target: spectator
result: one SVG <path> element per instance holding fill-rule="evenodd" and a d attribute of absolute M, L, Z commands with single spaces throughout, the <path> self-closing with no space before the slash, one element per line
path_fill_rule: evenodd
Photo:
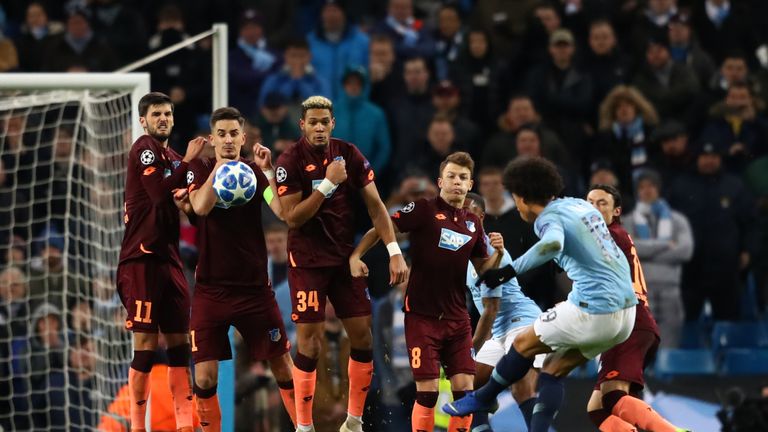
<path fill-rule="evenodd" d="M 713 56 L 715 62 L 720 63 L 725 57 L 726 53 L 736 50 L 749 53 L 754 53 L 757 46 L 757 35 L 755 29 L 751 26 L 750 7 L 740 2 L 725 0 L 707 0 L 697 3 L 692 12 L 692 22 L 703 48 Z M 754 60 L 750 57 L 750 63 Z"/>
<path fill-rule="evenodd" d="M 547 1 L 540 1 L 534 7 L 529 17 L 529 23 L 526 29 L 523 41 L 523 50 L 516 64 L 519 65 L 515 75 L 519 75 L 523 72 L 522 77 L 525 77 L 524 73 L 530 68 L 530 65 L 537 65 L 545 63 L 549 60 L 548 51 L 548 47 L 551 36 L 555 31 L 562 28 L 562 19 L 555 3 Z M 513 90 L 518 91 L 522 90 L 520 87 Z"/>
<path fill-rule="evenodd" d="M 738 320 L 741 301 L 740 272 L 747 269 L 755 252 L 757 239 L 754 233 L 755 206 L 740 178 L 722 172 L 722 160 L 728 149 L 714 143 L 704 142 L 699 149 L 695 173 L 677 179 L 668 192 L 669 203 L 689 219 L 693 231 L 695 247 L 692 259 L 684 268 L 682 287 L 686 321 L 697 321 L 705 303 L 709 299 L 714 320 Z"/>
<path fill-rule="evenodd" d="M 768 301 L 768 185 L 768 156 L 764 156 L 750 164 L 745 173 L 745 182 L 751 191 L 753 195 L 757 197 L 758 219 L 758 230 L 761 236 L 759 243 L 761 245 L 754 260 L 753 269 L 754 269 L 758 293 L 758 306 L 760 311 L 765 312 Z"/>
<path fill-rule="evenodd" d="M 404 79 L 406 87 L 406 92 L 393 102 L 390 107 L 394 145 L 395 161 L 411 161 L 421 156 L 423 145 L 426 141 L 426 131 L 434 113 L 434 108 L 431 102 L 431 96 L 429 92 L 429 84 L 430 76 L 425 58 L 415 57 L 406 61 L 404 65 Z"/>
<path fill-rule="evenodd" d="M 416 56 L 432 59 L 435 54 L 435 46 L 434 41 L 422 21 L 414 17 L 412 0 L 388 0 L 387 16 L 372 29 L 372 34 L 383 34 L 388 36 L 393 40 L 396 54 L 399 59 L 405 59 Z"/>
<path fill-rule="evenodd" d="M 271 149 L 276 153 L 281 153 L 286 149 L 278 143 L 287 141 L 294 142 L 302 135 L 296 122 L 291 120 L 288 115 L 287 99 L 282 93 L 274 92 L 267 95 L 264 100 L 264 104 L 260 108 L 258 113 L 255 117 L 254 124 L 261 132 L 261 143 L 265 146 Z M 273 154 L 273 159 L 277 156 Z"/>
<path fill-rule="evenodd" d="M 500 58 L 513 58 L 519 54 L 522 48 L 521 43 L 522 37 L 528 27 L 528 17 L 539 0 L 523 0 L 511 2 L 483 1 L 476 2 L 470 21 L 472 27 L 486 29 L 491 33 L 491 44 Z"/>
<path fill-rule="evenodd" d="M 65 296 L 70 300 L 79 293 L 79 285 L 74 275 L 68 273 L 65 283 L 64 261 L 62 255 L 63 244 L 45 244 L 37 258 L 33 260 L 30 281 L 30 297 L 33 301 L 49 303 L 61 309 L 67 308 L 71 302 Z"/>
<path fill-rule="evenodd" d="M 634 78 L 633 85 L 647 98 L 652 102 L 656 110 L 661 117 L 667 119 L 684 120 L 689 113 L 693 99 L 699 89 L 699 84 L 694 73 L 689 66 L 674 62 L 671 57 L 668 37 L 665 33 L 648 40 L 646 49 L 645 64 Z"/>
<path fill-rule="evenodd" d="M 30 213 L 26 196 L 23 192 L 14 189 L 12 184 L 9 181 L 9 177 L 5 169 L 4 159 L 0 159 L 0 250 L 10 253 L 16 248 L 12 242 L 14 235 L 22 235 L 26 233 L 27 229 L 26 225 L 29 220 Z M 13 261 L 7 261 L 6 264 L 13 264 Z"/>
<path fill-rule="evenodd" d="M 653 162 L 653 165 L 660 174 L 662 179 L 662 183 L 668 185 L 672 184 L 677 177 L 683 174 L 690 173 L 694 166 L 695 158 L 689 147 L 688 134 L 683 125 L 677 122 L 671 120 L 664 123 L 655 130 L 651 136 L 651 141 L 658 146 L 660 151 Z"/>
<path fill-rule="evenodd" d="M 317 368 L 316 392 L 314 398 L 314 425 L 319 430 L 333 430 L 342 422 L 346 415 L 348 392 L 348 377 L 347 373 L 350 350 L 350 341 L 344 330 L 340 319 L 336 316 L 332 306 L 329 301 L 326 305 L 325 320 L 325 336 L 322 340 Z"/>
<path fill-rule="evenodd" d="M 62 317 L 60 309 L 49 303 L 42 303 L 34 311 L 32 317 L 33 336 L 30 340 L 29 352 L 21 357 L 29 356 L 31 389 L 32 389 L 31 403 L 35 410 L 33 414 L 33 421 L 37 430 L 66 430 L 66 398 L 64 392 L 66 391 L 64 365 L 65 349 Z"/>
<path fill-rule="evenodd" d="M 638 56 L 642 53 L 646 46 L 646 42 L 648 39 L 667 32 L 667 27 L 672 17 L 679 13 L 677 5 L 678 0 L 648 0 L 645 9 L 635 15 L 634 22 L 625 27 L 631 34 L 631 48 Z"/>
<path fill-rule="evenodd" d="M 43 58 L 43 70 L 54 72 L 62 72 L 74 65 L 84 66 L 88 71 L 112 71 L 119 65 L 114 54 L 115 50 L 100 39 L 94 32 L 91 26 L 91 13 L 85 9 L 76 9 L 69 13 L 66 23 L 66 31 L 51 41 Z"/>
<path fill-rule="evenodd" d="M 695 73 L 698 81 L 702 84 L 708 83 L 715 72 L 715 65 L 710 55 L 702 49 L 699 42 L 694 36 L 689 15 L 686 13 L 678 13 L 670 19 L 668 27 L 668 35 L 670 43 L 670 55 L 675 62 L 689 66 Z"/>
<path fill-rule="evenodd" d="M 590 114 L 593 107 L 593 86 L 590 76 L 574 65 L 575 43 L 573 35 L 568 29 L 558 29 L 549 38 L 549 58 L 546 63 L 541 64 L 530 70 L 526 82 L 526 86 L 536 107 L 540 109 L 544 121 L 555 129 L 559 135 L 569 137 L 569 151 L 575 154 L 581 154 L 588 131 L 588 124 L 592 119 Z"/>
<path fill-rule="evenodd" d="M 94 405 L 91 395 L 96 389 L 96 354 L 93 340 L 86 336 L 80 336 L 75 339 L 75 343 L 70 346 L 68 359 L 69 367 L 69 385 L 68 389 L 69 399 L 68 409 L 69 413 L 69 432 L 84 432 L 92 430 L 96 425 L 96 416 L 94 412 Z"/>
<path fill-rule="evenodd" d="M 389 160 L 391 149 L 391 145 L 387 120 L 383 110 L 368 100 L 366 92 L 367 86 L 367 75 L 364 68 L 355 68 L 346 70 L 343 76 L 343 94 L 338 98 L 338 102 L 334 107 L 334 115 L 336 119 L 336 125 L 333 136 L 354 143 L 371 164 L 377 173 L 382 173 Z"/>
<path fill-rule="evenodd" d="M 511 98 L 506 111 L 498 120 L 500 132 L 491 137 L 483 151 L 482 158 L 482 166 L 490 166 L 503 167 L 517 156 L 515 145 L 515 136 L 523 125 L 533 127 L 538 131 L 541 141 L 542 152 L 546 158 L 558 164 L 570 164 L 568 153 L 556 133 L 542 124 L 540 116 L 536 110 L 530 97 L 519 95 Z"/>
<path fill-rule="evenodd" d="M 443 117 L 449 120 L 453 127 L 456 137 L 456 141 L 460 150 L 470 152 L 474 154 L 479 151 L 477 137 L 478 135 L 477 126 L 462 113 L 460 108 L 461 103 L 460 89 L 447 80 L 438 84 L 433 88 L 432 95 L 432 103 L 435 109 L 435 114 Z"/>
<path fill-rule="evenodd" d="M 48 14 L 42 2 L 31 2 L 27 7 L 25 21 L 21 34 L 15 42 L 19 58 L 19 69 L 24 72 L 40 72 L 47 46 L 55 36 L 63 31 L 63 29 L 60 23 L 49 23 Z"/>
<path fill-rule="evenodd" d="M 415 161 L 411 161 L 409 169 L 415 169 L 426 174 L 432 180 L 439 178 L 439 167 L 443 160 L 451 153 L 457 150 L 457 144 L 455 140 L 455 131 L 450 121 L 446 118 L 439 116 L 435 116 L 430 123 L 428 127 L 427 138 L 427 145 L 425 150 L 421 151 Z"/>
<path fill-rule="evenodd" d="M 451 65 L 450 80 L 459 87 L 470 120 L 480 127 L 480 140 L 484 141 L 496 127 L 496 119 L 502 107 L 502 94 L 506 94 L 506 84 L 504 78 L 508 68 L 505 63 L 496 55 L 490 44 L 488 33 L 481 29 L 473 29 L 468 32 L 466 45 L 460 54 L 460 59 Z"/>
<path fill-rule="evenodd" d="M 369 57 L 369 37 L 356 26 L 348 21 L 345 11 L 341 4 L 334 1 L 326 1 L 322 8 L 320 16 L 320 25 L 307 36 L 308 41 L 312 54 L 312 63 L 318 75 L 326 79 L 330 84 L 330 95 L 335 101 L 343 94 L 342 79 L 346 68 L 367 68 Z"/>
<path fill-rule="evenodd" d="M 588 42 L 589 48 L 586 57 L 585 64 L 594 86 L 593 101 L 603 101 L 605 97 L 615 86 L 627 83 L 631 77 L 633 66 L 631 57 L 618 47 L 613 25 L 607 20 L 597 20 L 590 25 Z"/>
<path fill-rule="evenodd" d="M 733 52 L 726 55 L 716 73 L 712 75 L 708 81 L 707 96 L 709 97 L 706 108 L 725 97 L 728 89 L 733 83 L 747 83 L 752 86 L 755 91 L 759 86 L 752 81 L 747 60 L 745 56 L 738 52 Z"/>
<path fill-rule="evenodd" d="M 653 149 L 650 143 L 651 132 L 658 122 L 658 116 L 655 110 L 648 100 L 634 87 L 621 85 L 614 88 L 606 97 L 600 107 L 599 133 L 592 151 L 592 160 L 608 159 L 617 174 L 621 186 L 622 196 L 632 196 L 634 192 L 632 188 L 634 176 L 638 169 L 647 165 L 653 156 Z"/>
<path fill-rule="evenodd" d="M 276 71 L 280 64 L 278 53 L 269 46 L 264 30 L 263 16 L 257 11 L 253 9 L 247 9 L 242 16 L 239 27 L 239 36 L 235 47 L 229 53 L 230 103 L 234 106 L 238 107 L 246 118 L 252 118 L 256 113 L 260 90 L 263 82 L 268 75 Z"/>
<path fill-rule="evenodd" d="M 541 141 L 538 131 L 532 127 L 524 126 L 517 133 L 515 144 L 518 157 L 543 157 L 541 150 Z M 585 188 L 582 182 L 568 169 L 556 164 L 558 171 L 563 179 L 565 187 L 562 193 L 567 196 L 583 196 Z"/>
<path fill-rule="evenodd" d="M 8 38 L 4 33 L 2 27 L 0 27 L 0 73 L 16 70 L 19 66 L 19 58 L 17 49 L 12 39 Z"/>
<path fill-rule="evenodd" d="M 405 86 L 401 69 L 396 63 L 396 59 L 393 42 L 387 35 L 375 35 L 371 37 L 369 53 L 369 67 L 371 83 L 370 96 L 371 101 L 384 109 L 388 114 L 388 118 L 391 118 L 393 114 L 390 108 L 393 100 L 400 95 L 405 92 Z"/>
<path fill-rule="evenodd" d="M 6 267 L 0 274 L 0 299 L 3 301 L 0 304 L 0 321 L 10 325 L 11 336 L 16 337 L 26 338 L 27 334 L 27 321 L 29 317 L 31 307 L 30 306 L 28 281 L 22 271 L 16 267 Z"/>
<path fill-rule="evenodd" d="M 291 118 L 300 118 L 300 103 L 307 98 L 314 95 L 330 96 L 330 87 L 326 78 L 318 75 L 310 64 L 312 57 L 308 43 L 303 39 L 295 39 L 287 44 L 284 54 L 284 65 L 282 69 L 267 76 L 261 88 L 259 99 L 259 106 L 263 106 L 267 95 L 274 92 L 282 94 L 289 101 L 288 105 Z"/>
<path fill-rule="evenodd" d="M 450 70 L 454 68 L 460 57 L 460 53 L 464 50 L 466 36 L 462 28 L 462 22 L 460 13 L 458 7 L 452 4 L 447 4 L 440 7 L 438 14 L 438 25 L 435 33 L 436 47 L 436 57 L 435 59 L 436 77 L 438 81 L 450 80 Z"/>
<path fill-rule="evenodd" d="M 147 51 L 148 31 L 145 18 L 134 8 L 133 3 L 122 0 L 97 0 L 90 3 L 93 17 L 92 24 L 96 33 L 103 36 L 108 46 L 112 48 L 116 54 L 118 66 L 122 66 L 139 59 L 145 55 Z"/>
<path fill-rule="evenodd" d="M 745 168 L 752 160 L 765 154 L 768 149 L 766 142 L 768 138 L 768 121 L 762 116 L 757 114 L 757 104 L 747 85 L 743 83 L 733 83 L 729 87 L 723 101 L 713 106 L 710 111 L 711 119 L 702 132 L 700 139 L 706 141 L 722 143 L 728 146 L 728 157 L 726 161 L 727 168 L 733 173 L 738 175 L 744 172 Z"/>
<path fill-rule="evenodd" d="M 619 180 L 612 168 L 610 162 L 605 161 L 593 162 L 590 167 L 591 171 L 589 185 L 603 184 L 613 186 L 614 188 L 621 189 Z M 627 201 L 623 196 L 622 200 L 624 204 L 624 208 L 632 208 L 633 206 L 627 206 Z"/>
<path fill-rule="evenodd" d="M 661 176 L 651 169 L 644 169 L 637 179 L 636 208 L 623 219 L 623 224 L 633 239 L 637 254 L 642 264 L 648 291 L 648 303 L 659 327 L 662 347 L 671 348 L 678 348 L 684 315 L 681 287 L 682 270 L 683 264 L 692 258 L 693 250 L 693 238 L 690 226 L 685 216 L 672 208 L 661 196 Z"/>

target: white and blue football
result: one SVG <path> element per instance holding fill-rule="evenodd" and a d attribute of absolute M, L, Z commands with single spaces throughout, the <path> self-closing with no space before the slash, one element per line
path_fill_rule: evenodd
<path fill-rule="evenodd" d="M 230 161 L 220 166 L 217 170 L 214 177 L 213 186 L 215 192 L 217 196 L 217 201 L 216 206 L 225 209 L 230 207 L 243 205 L 247 203 L 252 199 L 256 192 L 257 184 L 257 180 L 253 171 L 247 164 L 239 161 Z"/>

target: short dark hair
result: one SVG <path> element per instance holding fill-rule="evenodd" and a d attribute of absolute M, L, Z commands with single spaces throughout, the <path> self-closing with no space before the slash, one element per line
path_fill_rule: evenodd
<path fill-rule="evenodd" d="M 505 169 L 503 176 L 503 184 L 508 191 L 520 197 L 528 203 L 547 205 L 553 197 L 558 196 L 564 188 L 562 179 L 555 165 L 548 160 L 541 157 L 521 157 L 510 162 Z"/>
<path fill-rule="evenodd" d="M 163 93 L 159 92 L 150 92 L 145 95 L 140 99 L 138 107 L 140 117 L 146 117 L 148 111 L 150 106 L 155 105 L 159 105 L 168 104 L 171 106 L 171 110 L 173 113 L 174 105 L 169 96 Z"/>
<path fill-rule="evenodd" d="M 484 198 L 480 195 L 476 193 L 472 192 L 469 192 L 466 196 L 465 201 L 468 200 L 472 201 L 476 205 L 482 209 L 483 213 L 485 213 L 486 209 L 485 202 Z"/>
<path fill-rule="evenodd" d="M 497 175 L 501 176 L 503 175 L 503 171 L 500 167 L 494 166 L 486 166 L 482 168 L 481 168 L 479 172 L 478 173 L 478 178 L 485 176 L 493 175 Z"/>
<path fill-rule="evenodd" d="M 596 190 L 600 190 L 605 192 L 612 196 L 614 203 L 614 208 L 618 208 L 622 207 L 622 198 L 621 194 L 617 188 L 611 185 L 605 184 L 595 184 L 589 187 L 589 191 Z"/>
<path fill-rule="evenodd" d="M 439 169 L 439 174 L 441 177 L 444 170 L 448 163 L 453 163 L 460 166 L 468 168 L 470 171 L 470 176 L 472 176 L 474 172 L 474 161 L 468 152 L 455 152 L 448 155 L 445 160 L 441 162 Z"/>
<path fill-rule="evenodd" d="M 306 38 L 302 37 L 293 37 L 286 43 L 284 52 L 291 48 L 296 49 L 301 49 L 305 50 L 310 51 L 310 47 Z"/>
<path fill-rule="evenodd" d="M 216 122 L 223 120 L 237 120 L 241 128 L 244 127 L 245 119 L 238 109 L 233 107 L 223 107 L 217 109 L 211 114 L 210 124 L 212 131 L 215 126 Z"/>

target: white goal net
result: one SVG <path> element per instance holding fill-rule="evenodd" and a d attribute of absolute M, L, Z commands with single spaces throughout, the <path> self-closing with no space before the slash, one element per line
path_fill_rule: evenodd
<path fill-rule="evenodd" d="M 94 89 L 40 90 L 0 89 L 0 263 L 0 431 L 33 430 L 66 431 L 95 430 L 103 419 L 110 416 L 108 408 L 125 384 L 132 353 L 130 334 L 124 328 L 124 312 L 116 293 L 114 278 L 123 231 L 122 210 L 127 154 L 135 133 L 137 96 L 145 92 L 148 80 L 144 75 L 144 84 L 138 87 L 101 85 Z"/>

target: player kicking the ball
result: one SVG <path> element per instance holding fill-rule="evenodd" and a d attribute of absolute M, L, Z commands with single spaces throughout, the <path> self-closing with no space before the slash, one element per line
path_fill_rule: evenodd
<path fill-rule="evenodd" d="M 140 122 L 146 133 L 133 144 L 129 153 L 125 192 L 124 221 L 126 225 L 117 271 L 117 290 L 128 314 L 126 326 L 134 335 L 134 354 L 129 373 L 129 380 L 131 432 L 145 431 L 146 404 L 150 389 L 149 379 L 158 343 L 158 330 L 164 334 L 168 347 L 166 351 L 169 363 L 168 376 L 175 407 L 176 425 L 179 431 L 193 431 L 192 396 L 189 374 L 189 293 L 178 249 L 179 237 L 179 213 L 177 208 L 186 197 L 185 180 L 188 164 L 199 155 L 205 142 L 202 136 L 190 141 L 183 159 L 167 145 L 174 124 L 173 105 L 167 95 L 152 91 L 139 100 Z M 177 190 L 181 190 L 176 201 L 173 193 Z"/>
<path fill-rule="evenodd" d="M 607 185 L 596 185 L 592 187 L 586 198 L 602 215 L 614 240 L 626 257 L 630 267 L 633 287 L 638 300 L 634 327 L 628 339 L 601 354 L 598 380 L 588 404 L 588 411 L 591 421 L 603 432 L 623 432 L 636 431 L 635 427 L 654 432 L 674 432 L 679 430 L 663 418 L 640 398 L 640 394 L 644 387 L 644 369 L 654 358 L 659 345 L 659 333 L 657 325 L 648 307 L 647 300 L 647 290 L 643 273 L 633 241 L 622 225 L 620 219 L 622 202 L 620 193 L 615 187 Z"/>
<path fill-rule="evenodd" d="M 434 428 L 434 410 L 438 397 L 438 382 L 441 363 L 450 381 L 454 399 L 458 399 L 472 389 L 475 364 L 472 358 L 472 331 L 465 300 L 467 269 L 470 261 L 480 273 L 499 265 L 504 249 L 502 235 L 492 232 L 487 239 L 480 218 L 463 208 L 467 192 L 472 188 L 474 163 L 468 152 L 451 153 L 441 164 L 438 184 L 440 191 L 439 196 L 430 200 L 424 199 L 410 203 L 393 215 L 392 219 L 399 232 L 410 233 L 412 268 L 405 297 L 405 336 L 413 375 L 416 382 L 416 399 L 412 414 L 412 431 L 431 432 Z M 362 239 L 350 258 L 350 264 L 353 274 L 367 275 L 367 266 L 360 260 L 366 251 L 378 241 L 377 233 L 371 230 Z M 468 416 L 451 418 L 448 432 L 468 431 L 473 417 Z M 489 256 L 487 240 L 494 253 Z"/>
<path fill-rule="evenodd" d="M 534 432 L 546 432 L 562 403 L 564 392 L 562 378 L 576 367 L 629 337 L 634 324 L 637 299 L 633 290 L 627 260 L 611 237 L 603 218 L 587 201 L 574 198 L 555 199 L 563 188 L 563 182 L 555 166 L 543 158 L 520 158 L 510 163 L 504 173 L 504 185 L 512 194 L 522 219 L 534 225 L 534 230 L 540 241 L 510 265 L 486 272 L 480 279 L 493 288 L 528 270 L 554 259 L 574 282 L 568 300 L 541 314 L 532 325 L 516 337 L 511 348 L 497 364 L 488 383 L 462 399 L 445 405 L 442 410 L 454 416 L 462 416 L 478 411 L 488 411 L 501 391 L 527 374 L 537 354 L 550 353 L 538 380 L 539 395 L 529 429 Z"/>
<path fill-rule="evenodd" d="M 280 156 L 277 165 L 278 194 L 286 221 L 290 227 L 288 240 L 289 262 L 288 278 L 292 302 L 292 318 L 296 325 L 298 346 L 293 373 L 296 396 L 296 412 L 299 431 L 313 431 L 312 410 L 316 379 L 316 367 L 324 334 L 324 315 L 326 298 L 330 299 L 350 339 L 348 416 L 340 430 L 344 432 L 361 432 L 363 410 L 373 371 L 372 357 L 371 306 L 364 278 L 353 278 L 347 263 L 353 249 L 354 217 L 351 201 L 354 194 L 360 193 L 376 230 L 386 243 L 390 256 L 390 284 L 400 283 L 407 277 L 407 267 L 396 242 L 391 222 L 374 183 L 374 173 L 369 163 L 354 145 L 330 137 L 335 124 L 332 103 L 326 98 L 314 95 L 303 102 L 300 124 L 303 136 Z"/>
<path fill-rule="evenodd" d="M 286 409 L 295 424 L 295 403 L 293 398 L 292 363 L 289 352 L 290 345 L 267 273 L 267 254 L 261 219 L 262 198 L 279 218 L 282 213 L 280 202 L 275 198 L 276 186 L 270 150 L 259 144 L 254 145 L 254 163 L 240 158 L 240 152 L 246 138 L 243 129 L 244 119 L 238 109 L 226 107 L 215 110 L 211 117 L 211 142 L 214 148 L 215 158 L 193 161 L 187 176 L 190 204 L 197 217 L 197 242 L 200 252 L 196 273 L 196 287 L 193 295 L 191 333 L 193 358 L 195 365 L 195 392 L 201 424 L 205 432 L 217 432 L 221 430 L 221 412 L 216 394 L 218 370 L 218 361 L 232 359 L 227 329 L 232 325 L 237 328 L 246 343 L 252 361 L 267 360 L 275 377 Z M 212 184 L 217 170 L 224 162 L 239 161 L 251 166 L 256 178 L 256 195 L 245 204 L 226 208 L 217 205 L 217 195 Z"/>

